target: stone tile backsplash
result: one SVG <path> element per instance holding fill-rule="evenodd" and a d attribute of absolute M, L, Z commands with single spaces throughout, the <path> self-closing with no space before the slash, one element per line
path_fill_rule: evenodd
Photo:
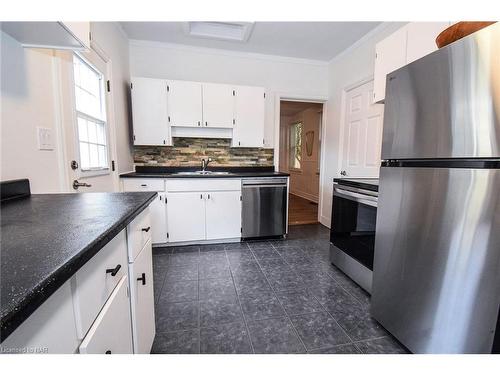
<path fill-rule="evenodd" d="M 201 159 L 211 157 L 212 161 L 211 166 L 274 166 L 274 149 L 252 148 L 231 148 L 231 139 L 182 138 L 173 138 L 173 147 L 157 146 L 134 146 L 134 165 L 180 166 L 197 166 L 201 164 Z"/>

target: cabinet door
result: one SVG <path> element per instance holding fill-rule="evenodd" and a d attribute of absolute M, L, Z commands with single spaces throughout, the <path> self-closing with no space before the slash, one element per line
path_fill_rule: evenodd
<path fill-rule="evenodd" d="M 132 99 L 132 106 L 134 137 L 134 145 L 171 145 L 169 134 L 169 129 L 167 105 L 167 86 L 166 81 L 158 79 L 144 78 L 134 77 L 132 81 L 131 95 Z"/>
<path fill-rule="evenodd" d="M 168 101 L 170 121 L 170 126 L 194 127 L 202 126 L 202 83 L 185 81 L 168 81 Z"/>
<path fill-rule="evenodd" d="M 232 86 L 227 85 L 206 83 L 207 84 L 203 84 L 203 126 L 207 127 L 226 128 L 233 128 L 234 110 L 234 99 Z"/>
<path fill-rule="evenodd" d="M 373 102 L 378 102 L 383 101 L 385 98 L 386 75 L 391 72 L 405 65 L 406 63 L 406 49 L 407 27 L 405 26 L 378 43 L 375 48 L 376 52 L 374 78 Z"/>
<path fill-rule="evenodd" d="M 233 131 L 233 147 L 263 147 L 264 143 L 264 130 L 265 106 L 264 89 L 259 87 L 239 86 L 235 88 L 235 125 Z"/>
<path fill-rule="evenodd" d="M 164 193 L 158 193 L 158 195 L 154 201 L 150 204 L 150 208 L 152 228 L 152 244 L 161 243 L 167 243 L 167 229 L 166 206 L 165 202 L 166 194 Z"/>
<path fill-rule="evenodd" d="M 168 231 L 169 235 L 169 242 L 192 241 L 205 239 L 205 203 L 204 194 L 197 192 L 180 192 L 167 194 L 167 218 L 169 225 Z"/>
<path fill-rule="evenodd" d="M 210 192 L 206 193 L 206 238 L 209 240 L 241 237 L 241 191 L 229 191 L 227 192 Z"/>
<path fill-rule="evenodd" d="M 436 39 L 439 34 L 450 25 L 450 22 L 413 22 L 407 25 L 407 59 L 406 63 L 408 64 L 438 49 L 436 43 Z"/>
<path fill-rule="evenodd" d="M 155 334 L 154 296 L 153 289 L 152 252 L 151 242 L 148 242 L 135 260 L 135 262 L 130 264 L 130 279 L 131 294 L 132 318 L 134 353 L 145 354 L 149 354 L 151 349 Z"/>
<path fill-rule="evenodd" d="M 127 291 L 128 277 L 124 275 L 109 298 L 87 334 L 81 344 L 79 350 L 83 354 L 129 354 L 133 353 L 132 342 L 131 326 L 130 303 Z"/>

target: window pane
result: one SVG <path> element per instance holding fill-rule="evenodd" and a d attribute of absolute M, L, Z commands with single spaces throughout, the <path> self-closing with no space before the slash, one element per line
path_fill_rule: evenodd
<path fill-rule="evenodd" d="M 97 168 L 99 167 L 98 150 L 97 148 L 98 146 L 94 144 L 89 144 L 90 164 L 90 168 Z"/>
<path fill-rule="evenodd" d="M 78 119 L 78 128 L 79 140 L 82 141 L 88 141 L 87 121 L 85 119 L 79 118 Z"/>
<path fill-rule="evenodd" d="M 98 146 L 98 153 L 99 163 L 99 167 L 103 168 L 107 167 L 107 159 L 106 150 L 105 146 Z"/>
<path fill-rule="evenodd" d="M 103 92 L 103 75 L 98 71 L 77 55 L 74 55 L 73 64 L 74 69 L 75 97 L 78 127 L 78 136 L 80 152 L 80 162 L 82 170 L 87 170 L 104 168 L 108 168 L 108 155 L 105 112 L 105 100 Z"/>
<path fill-rule="evenodd" d="M 97 127 L 97 143 L 102 145 L 106 145 L 105 128 L 104 124 L 98 124 Z"/>
<path fill-rule="evenodd" d="M 94 122 L 88 121 L 88 141 L 91 143 L 97 143 L 97 132 L 96 125 Z"/>
<path fill-rule="evenodd" d="M 289 164 L 291 168 L 301 169 L 302 145 L 302 123 L 297 123 L 290 126 L 290 143 L 289 148 L 290 152 L 289 157 L 290 157 Z"/>
<path fill-rule="evenodd" d="M 88 143 L 82 142 L 80 142 L 80 159 L 81 169 L 86 170 L 90 168 L 89 146 Z"/>

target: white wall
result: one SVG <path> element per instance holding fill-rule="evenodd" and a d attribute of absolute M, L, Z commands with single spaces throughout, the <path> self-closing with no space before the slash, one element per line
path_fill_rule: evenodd
<path fill-rule="evenodd" d="M 53 51 L 49 50 L 25 49 L 16 41 L 1 31 L 0 49 L 1 57 L 1 146 L 1 181 L 20 178 L 30 178 L 32 192 L 56 192 L 61 190 L 63 185 L 59 171 L 59 162 L 62 158 L 62 154 L 56 149 L 52 151 L 38 151 L 37 147 L 36 126 L 51 128 L 55 146 L 59 144 L 57 136 L 57 115 L 54 91 L 54 80 Z"/>
<path fill-rule="evenodd" d="M 333 182 L 333 178 L 340 177 L 341 153 L 341 141 L 340 137 L 342 104 L 342 97 L 344 88 L 373 75 L 374 71 L 375 51 L 375 44 L 406 24 L 404 23 L 385 23 L 366 35 L 359 43 L 330 62 L 329 71 L 327 113 L 325 135 L 322 144 L 325 161 L 322 165 L 320 191 L 321 195 L 320 220 L 326 226 L 330 227 Z"/>
<path fill-rule="evenodd" d="M 57 93 L 59 71 L 54 52 L 50 50 L 32 49 L 25 49 L 16 41 L 6 34 L 0 32 L 1 76 L 1 86 L 0 181 L 19 178 L 29 178 L 33 193 L 68 191 L 68 181 L 65 180 L 62 150 L 62 138 L 58 133 L 61 126 L 68 126 L 60 122 L 61 106 Z M 111 79 L 114 103 L 114 113 L 117 131 L 116 138 L 118 172 L 132 170 L 131 148 L 129 139 L 128 102 L 129 67 L 128 62 L 128 41 L 114 23 L 92 24 L 93 38 L 112 60 L 112 75 Z M 55 149 L 51 151 L 41 151 L 37 149 L 36 126 L 46 127 L 52 129 Z M 73 95 L 73 92 L 62 92 L 61 95 Z"/>
<path fill-rule="evenodd" d="M 266 147 L 274 148 L 275 126 L 280 126 L 275 121 L 275 94 L 280 93 L 293 96 L 312 97 L 326 97 L 328 93 L 328 64 L 320 62 L 231 52 L 174 45 L 155 42 L 131 41 L 130 46 L 130 66 L 131 76 L 174 79 L 261 86 L 267 89 L 265 140 Z"/>

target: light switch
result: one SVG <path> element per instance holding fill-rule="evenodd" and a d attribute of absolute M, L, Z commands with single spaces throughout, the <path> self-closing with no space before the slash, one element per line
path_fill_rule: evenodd
<path fill-rule="evenodd" d="M 52 150 L 54 149 L 52 139 L 52 130 L 49 128 L 37 127 L 38 149 L 41 150 Z"/>

